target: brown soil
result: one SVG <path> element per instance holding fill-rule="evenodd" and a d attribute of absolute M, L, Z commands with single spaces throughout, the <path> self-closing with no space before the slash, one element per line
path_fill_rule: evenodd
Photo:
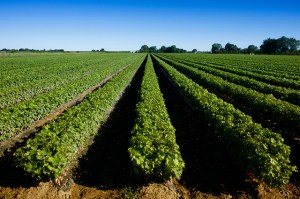
<path fill-rule="evenodd" d="M 226 193 L 221 193 L 217 195 L 206 193 L 196 190 L 189 190 L 177 183 L 175 183 L 175 189 L 170 189 L 163 184 L 153 183 L 139 187 L 135 190 L 128 187 L 120 189 L 103 190 L 92 187 L 82 186 L 74 183 L 70 189 L 66 191 L 59 189 L 48 181 L 47 183 L 41 183 L 37 186 L 28 188 L 0 188 L 0 198 L 7 199 L 19 198 L 22 199 L 70 199 L 68 198 L 77 199 L 90 199 L 103 198 L 112 199 L 116 198 L 145 199 L 176 199 L 180 198 L 185 199 L 229 199 L 233 198 L 242 199 L 251 199 L 255 198 L 264 199 L 300 199 L 300 188 L 289 184 L 277 189 L 270 189 L 263 185 L 259 185 L 257 188 L 257 196 L 252 196 L 243 192 L 236 196 Z"/>
<path fill-rule="evenodd" d="M 38 186 L 29 188 L 15 188 L 17 189 L 4 188 L 0 189 L 0 198 L 5 198 L 10 199 L 14 198 L 31 199 L 35 198 L 36 199 L 58 199 L 79 198 L 120 198 L 121 196 L 119 192 L 117 191 L 106 191 L 98 190 L 95 188 L 85 187 L 75 184 L 72 186 L 70 190 L 66 191 L 60 190 L 55 186 L 51 183 L 50 182 L 46 183 L 40 183 Z"/>

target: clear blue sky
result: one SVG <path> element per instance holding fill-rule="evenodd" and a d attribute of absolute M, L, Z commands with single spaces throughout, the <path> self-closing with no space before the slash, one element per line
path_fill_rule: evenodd
<path fill-rule="evenodd" d="M 265 38 L 278 38 L 282 36 L 293 37 L 300 40 L 300 0 L 273 1 L 255 0 L 217 0 L 211 1 L 193 0 L 153 0 L 149 1 L 137 0 L 130 1 L 126 0 L 0 0 L 0 48 L 14 48 L 55 49 L 62 48 L 66 50 L 90 50 L 103 48 L 107 50 L 138 50 L 143 44 L 160 47 L 164 45 L 169 46 L 174 44 L 179 48 L 190 50 L 194 48 L 201 50 L 210 50 L 213 43 L 221 43 L 224 47 L 227 42 L 235 44 L 239 47 L 244 48 L 251 44 L 260 46 Z"/>

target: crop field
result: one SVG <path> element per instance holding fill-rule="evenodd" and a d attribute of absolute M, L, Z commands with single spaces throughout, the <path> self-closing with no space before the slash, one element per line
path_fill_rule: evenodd
<path fill-rule="evenodd" d="M 300 198 L 300 105 L 300 56 L 190 54 L 163 53 L 155 54 L 133 53 L 25 53 L 23 54 L 0 54 L 0 198 L 30 197 L 43 189 L 48 197 L 94 198 L 269 198 L 274 196 L 278 198 Z M 61 191 L 53 195 L 53 189 Z"/>

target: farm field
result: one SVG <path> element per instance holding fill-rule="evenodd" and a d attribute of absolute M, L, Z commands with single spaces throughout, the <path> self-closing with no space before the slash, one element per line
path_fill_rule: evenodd
<path fill-rule="evenodd" d="M 297 171 L 300 167 L 300 56 L 232 55 L 184 54 L 102 53 L 51 53 L 45 54 L 25 53 L 23 54 L 0 54 L 0 198 L 43 198 L 220 198 L 300 198 L 300 175 Z"/>

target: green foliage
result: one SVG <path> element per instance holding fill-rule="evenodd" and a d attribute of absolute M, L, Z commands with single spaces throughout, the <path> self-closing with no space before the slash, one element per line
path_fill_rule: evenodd
<path fill-rule="evenodd" d="M 251 54 L 256 52 L 258 49 L 258 47 L 254 45 L 249 45 L 247 49 L 247 53 Z"/>
<path fill-rule="evenodd" d="M 297 50 L 300 45 L 300 40 L 296 40 L 295 38 L 288 38 L 284 36 L 281 37 L 277 39 L 273 39 L 269 38 L 263 41 L 263 43 L 260 47 L 262 53 L 269 54 L 291 54 L 297 51 Z"/>
<path fill-rule="evenodd" d="M 180 178 L 184 165 L 179 149 L 179 147 L 176 143 L 175 130 L 171 123 L 166 107 L 164 103 L 164 99 L 159 87 L 158 81 L 154 70 L 152 62 L 149 56 L 145 68 L 144 75 L 140 91 L 140 99 L 136 107 L 137 119 L 136 117 L 135 125 L 132 131 L 132 137 L 130 141 L 130 148 L 128 149 L 134 170 L 138 175 L 160 176 L 165 179 Z"/>
<path fill-rule="evenodd" d="M 215 66 L 212 64 L 205 64 L 188 60 L 183 60 L 179 58 L 169 57 L 168 58 L 170 59 L 166 59 L 166 56 L 161 57 L 166 61 L 169 60 L 169 61 L 173 60 L 186 65 L 191 66 L 193 67 L 214 75 L 218 76 L 227 81 L 235 83 L 239 85 L 242 85 L 246 87 L 251 88 L 259 92 L 267 94 L 271 94 L 275 96 L 276 98 L 280 99 L 285 100 L 296 105 L 300 105 L 300 91 L 295 89 L 287 88 L 279 86 L 275 86 L 270 84 L 253 79 L 246 76 L 243 76 L 229 72 L 226 71 L 226 67 L 221 67 Z M 233 69 L 230 70 L 233 71 Z"/>
<path fill-rule="evenodd" d="M 222 45 L 217 43 L 212 44 L 211 52 L 214 54 L 225 53 L 230 53 L 228 54 L 236 53 L 234 54 L 242 53 L 246 53 L 251 54 L 255 53 L 264 54 L 299 54 L 299 50 L 297 53 L 297 51 L 300 45 L 300 40 L 296 40 L 295 38 L 288 38 L 284 36 L 281 37 L 277 39 L 270 39 L 272 38 L 265 39 L 260 47 L 260 50 L 258 50 L 258 47 L 253 45 L 249 45 L 248 48 L 242 49 L 239 48 L 235 45 L 228 42 L 225 46 L 225 48 L 222 48 Z"/>
<path fill-rule="evenodd" d="M 290 165 L 289 154 L 290 156 L 290 148 L 286 145 L 285 145 L 281 136 L 267 129 L 263 128 L 258 124 L 253 122 L 252 118 L 235 108 L 230 104 L 220 99 L 215 95 L 210 93 L 205 89 L 182 74 L 172 67 L 156 57 L 155 56 L 156 61 L 163 69 L 173 82 L 175 87 L 181 91 L 202 117 L 206 119 L 209 124 L 215 129 L 215 134 L 231 153 L 233 158 L 237 161 L 245 172 L 253 173 L 260 181 L 264 181 L 273 186 L 278 186 L 287 183 L 293 171 L 296 171 L 296 167 Z M 196 74 L 196 70 L 192 72 Z"/>
<path fill-rule="evenodd" d="M 263 94 L 249 88 L 242 86 L 226 81 L 221 78 L 199 70 L 193 67 L 190 67 L 180 63 L 166 59 L 166 61 L 201 85 L 202 85 L 217 93 L 223 93 L 247 107 L 251 107 L 251 111 L 258 113 L 262 115 L 266 118 L 270 119 L 276 123 L 277 127 L 285 130 L 290 134 L 294 134 L 299 135 L 300 129 L 300 107 L 281 100 L 277 99 L 272 95 Z"/>
<path fill-rule="evenodd" d="M 143 45 L 139 51 L 136 52 L 145 53 L 158 53 L 156 52 L 163 53 L 185 53 L 188 51 L 183 49 L 178 48 L 174 45 L 173 45 L 169 47 L 167 47 L 163 46 L 159 49 L 158 50 L 156 46 L 151 46 L 150 49 L 147 45 Z M 196 50 L 195 48 L 194 50 Z"/>
<path fill-rule="evenodd" d="M 124 199 L 138 199 L 139 195 L 138 194 L 138 190 L 130 187 L 127 187 L 121 190 L 121 194 Z"/>
<path fill-rule="evenodd" d="M 222 53 L 222 45 L 218 43 L 214 43 L 212 46 L 211 51 L 213 54 L 217 54 Z"/>
<path fill-rule="evenodd" d="M 225 46 L 224 51 L 226 53 L 235 53 L 236 54 L 240 52 L 240 47 L 239 49 L 236 45 L 229 43 L 228 42 Z"/>
<path fill-rule="evenodd" d="M 283 87 L 281 86 L 276 86 L 263 82 L 250 78 L 246 76 L 242 76 L 237 74 L 232 73 L 233 69 L 229 70 L 232 72 L 227 72 L 226 70 L 226 66 L 222 67 L 219 67 L 212 64 L 209 64 L 201 63 L 189 60 L 185 60 L 172 56 L 168 56 L 168 57 L 164 55 L 165 56 L 161 56 L 161 58 L 168 62 L 173 63 L 172 60 L 198 69 L 214 75 L 220 77 L 225 80 L 231 82 L 250 88 L 262 93 L 267 94 L 271 94 L 275 96 L 276 98 L 287 101 L 296 105 L 300 105 L 300 91 L 295 89 Z M 238 70 L 236 70 L 237 72 L 238 74 Z"/>
<path fill-rule="evenodd" d="M 165 56 L 174 57 L 185 60 L 203 64 L 209 67 L 218 69 L 242 76 L 244 76 L 260 81 L 273 85 L 296 89 L 299 90 L 300 88 L 300 56 L 275 56 L 263 55 L 259 56 L 239 55 L 195 55 L 187 54 L 183 55 L 177 54 L 163 54 Z"/>
<path fill-rule="evenodd" d="M 250 56 L 243 56 L 231 55 L 233 56 L 225 55 L 214 55 L 214 57 L 211 57 L 204 62 L 206 66 L 215 68 L 235 74 L 242 76 L 244 76 L 260 81 L 273 85 L 278 86 L 295 89 L 296 90 L 300 90 L 300 77 L 298 74 L 300 73 L 300 69 L 299 65 L 300 59 L 298 56 L 285 57 L 281 56 L 255 56 L 250 58 Z M 196 58 L 190 56 L 184 58 L 190 61 Z M 199 60 L 200 56 L 199 58 L 194 61 Z M 200 61 L 203 63 L 203 60 Z"/>
<path fill-rule="evenodd" d="M 94 55 L 86 55 L 84 63 L 76 64 L 84 55 L 78 54 L 71 55 L 67 54 L 62 56 L 62 60 L 67 59 L 61 63 L 51 63 L 52 67 L 48 72 L 47 67 L 38 68 L 41 65 L 46 65 L 51 59 L 38 57 L 31 58 L 30 56 L 24 58 L 16 57 L 4 61 L 4 63 L 9 63 L 19 59 L 18 65 L 14 66 L 7 66 L 5 71 L 1 75 L 1 82 L 2 92 L 0 92 L 0 142 L 14 135 L 21 130 L 26 128 L 31 125 L 36 121 L 46 116 L 63 104 L 74 98 L 84 91 L 100 82 L 108 76 L 112 75 L 122 67 L 131 62 L 133 57 L 139 57 L 142 55 L 122 54 L 113 54 L 97 57 Z M 21 67 L 21 60 L 28 64 L 22 69 Z M 37 66 L 33 67 L 31 65 L 36 63 L 38 62 Z M 76 67 L 72 68 L 73 63 Z M 117 62 L 113 59 L 119 59 Z M 74 59 L 75 63 L 70 60 Z M 53 59 L 57 59 L 54 55 Z M 15 72 L 20 70 L 20 73 Z M 64 63 L 69 61 L 71 63 Z M 11 68 L 11 71 L 7 69 Z"/>
<path fill-rule="evenodd" d="M 130 81 L 137 70 L 138 67 L 142 61 L 141 58 L 127 68 L 99 89 L 92 93 L 79 104 L 68 109 L 64 114 L 43 127 L 43 129 L 33 138 L 28 140 L 25 146 L 18 149 L 14 154 L 16 165 L 22 168 L 34 177 L 38 179 L 45 178 L 55 179 L 62 175 L 66 170 L 69 164 L 83 148 L 85 148 L 89 141 L 97 134 L 99 126 L 105 122 L 107 115 L 111 110 L 116 101 Z"/>
<path fill-rule="evenodd" d="M 143 45 L 139 51 L 141 53 L 149 53 L 149 47 L 147 45 Z"/>

